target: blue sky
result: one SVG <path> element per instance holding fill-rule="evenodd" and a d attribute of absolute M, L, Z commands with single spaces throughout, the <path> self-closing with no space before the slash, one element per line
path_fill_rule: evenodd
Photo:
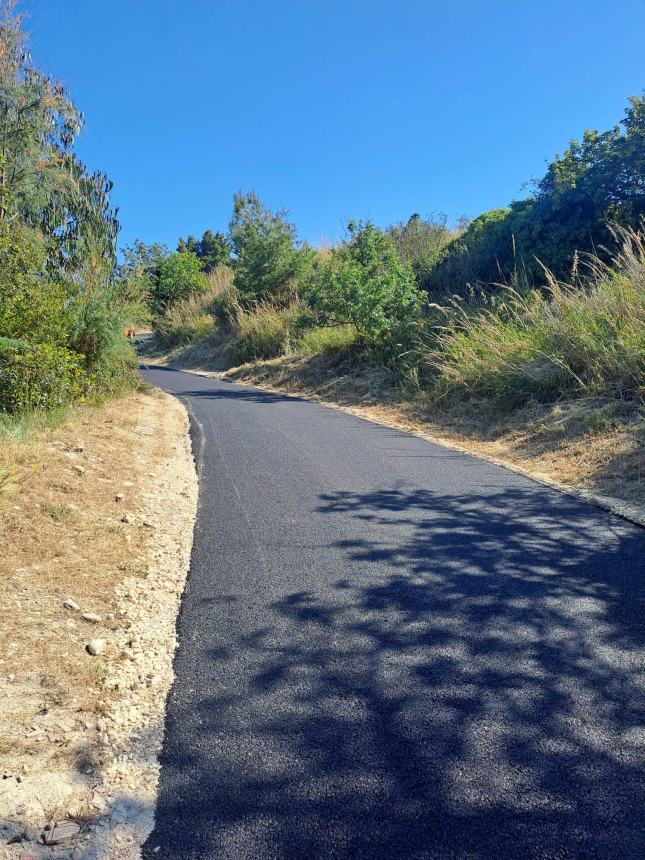
<path fill-rule="evenodd" d="M 113 198 L 120 210 L 122 245 L 138 238 L 175 244 L 179 235 L 226 228 L 234 191 L 254 188 L 272 208 L 287 208 L 303 239 L 337 238 L 347 217 L 370 218 L 380 225 L 407 218 L 413 212 L 472 216 L 523 195 L 526 182 L 543 174 L 546 161 L 587 127 L 605 130 L 621 119 L 627 98 L 645 89 L 645 0 L 397 0 L 25 0 L 34 61 L 63 82 L 87 119 L 77 150 L 90 167 L 104 169 L 114 182 Z"/>

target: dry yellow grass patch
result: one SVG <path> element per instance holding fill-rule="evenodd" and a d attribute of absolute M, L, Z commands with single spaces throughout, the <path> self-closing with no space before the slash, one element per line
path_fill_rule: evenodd
<path fill-rule="evenodd" d="M 164 516 L 183 525 L 190 512 L 173 500 L 173 491 L 187 497 L 196 480 L 187 448 L 185 411 L 177 401 L 159 392 L 132 394 L 95 409 L 78 410 L 63 427 L 35 432 L 24 442 L 3 441 L 0 451 L 0 692 L 0 754 L 4 778 L 0 783 L 0 830 L 21 822 L 45 822 L 49 816 L 84 816 L 69 809 L 70 798 L 80 797 L 101 778 L 100 768 L 110 760 L 100 722 L 135 693 L 106 682 L 120 664 L 134 665 L 126 642 L 134 631 L 130 615 L 123 607 L 123 594 L 160 567 L 158 544 Z M 171 460 L 190 470 L 183 489 L 180 481 L 165 487 Z M 187 547 L 173 544 L 166 553 L 171 571 L 181 570 Z M 85 648 L 93 637 L 105 640 L 105 651 L 92 657 Z M 168 683 L 164 675 L 164 689 L 155 694 L 163 705 Z M 188 549 L 193 520 L 186 523 Z M 98 616 L 98 620 L 83 620 L 83 612 Z M 149 519 L 153 508 L 159 514 L 156 522 Z M 69 598 L 80 608 L 65 608 Z M 155 503 L 155 485 L 162 500 Z"/>
<path fill-rule="evenodd" d="M 145 426 L 151 396 L 138 394 L 77 415 L 64 427 L 37 433 L 27 443 L 6 442 L 0 454 L 0 468 L 7 476 L 0 494 L 0 570 L 3 586 L 0 596 L 0 610 L 4 621 L 0 635 L 3 675 L 14 674 L 17 679 L 32 671 L 41 672 L 45 699 L 63 700 L 71 695 L 81 696 L 84 708 L 97 708 L 93 691 L 102 665 L 85 653 L 84 643 L 94 636 L 105 635 L 119 623 L 115 616 L 114 588 L 126 575 L 144 574 L 146 550 L 153 533 L 138 519 L 132 526 L 120 521 L 126 512 L 136 512 L 140 505 L 140 473 L 148 460 L 165 456 L 166 438 L 154 438 L 152 428 Z M 100 625 L 82 621 L 82 611 L 102 616 Z M 63 604 L 68 596 L 80 605 L 81 612 L 66 610 Z"/>

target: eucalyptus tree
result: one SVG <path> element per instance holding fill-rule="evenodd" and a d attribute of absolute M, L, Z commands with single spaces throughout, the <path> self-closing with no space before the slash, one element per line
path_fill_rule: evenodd
<path fill-rule="evenodd" d="M 12 2 L 6 2 L 0 12 L 0 222 L 12 222 L 18 219 L 42 231 L 50 248 L 50 264 L 69 272 L 77 270 L 90 254 L 101 259 L 101 268 L 107 272 L 113 269 L 118 228 L 117 213 L 110 201 L 111 184 L 103 173 L 90 173 L 73 152 L 74 141 L 83 126 L 83 116 L 70 99 L 63 86 L 35 67 L 28 52 L 20 15 L 14 14 Z"/>

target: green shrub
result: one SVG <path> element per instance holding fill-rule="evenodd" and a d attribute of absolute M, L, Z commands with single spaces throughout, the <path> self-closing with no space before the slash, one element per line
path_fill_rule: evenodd
<path fill-rule="evenodd" d="M 412 268 L 418 285 L 422 285 L 426 282 L 431 272 L 437 263 L 443 250 L 447 245 L 461 234 L 463 227 L 461 223 L 453 230 L 449 227 L 445 216 L 428 219 L 421 218 L 419 214 L 415 213 L 407 221 L 391 225 L 387 230 L 387 234 L 392 240 L 403 262 L 409 264 Z"/>
<path fill-rule="evenodd" d="M 46 273 L 46 245 L 43 236 L 37 231 L 18 222 L 12 223 L 0 222 L 0 337 L 25 338 L 31 342 L 47 341 L 59 344 L 64 343 L 69 320 L 66 308 L 67 290 L 62 282 Z"/>
<path fill-rule="evenodd" d="M 231 244 L 235 257 L 233 261 L 235 285 L 243 299 L 253 301 L 278 300 L 284 303 L 294 294 L 298 279 L 311 261 L 310 249 L 299 247 L 295 228 L 287 219 L 287 213 L 283 211 L 273 212 L 262 204 L 255 191 L 245 194 L 239 193 L 234 196 L 234 209 L 229 228 Z"/>
<path fill-rule="evenodd" d="M 352 324 L 363 344 L 376 345 L 386 353 L 399 354 L 409 347 L 420 324 L 423 295 L 416 285 L 412 269 L 402 262 L 391 239 L 370 223 L 350 222 L 348 226 L 348 240 L 324 259 L 317 263 L 308 293 L 311 306 L 321 322 L 331 324 Z"/>
<path fill-rule="evenodd" d="M 161 314 L 178 301 L 190 295 L 203 291 L 206 287 L 206 280 L 202 270 L 200 260 L 195 254 L 185 251 L 170 254 L 160 259 L 156 266 L 152 278 L 151 304 L 154 313 Z"/>
<path fill-rule="evenodd" d="M 64 404 L 80 396 L 87 388 L 89 380 L 83 366 L 83 356 L 68 349 L 47 344 L 29 344 L 25 342 L 0 338 L 0 410 L 15 415 L 29 410 L 53 408 Z"/>
<path fill-rule="evenodd" d="M 471 394 L 491 400 L 501 408 L 513 408 L 532 400 L 551 402 L 568 397 L 602 395 L 645 400 L 645 237 L 632 231 L 621 231 L 622 249 L 609 268 L 597 258 L 592 259 L 592 273 L 583 285 L 562 285 L 549 275 L 546 291 L 535 290 L 523 295 L 508 289 L 506 301 L 490 310 L 471 311 L 457 306 L 449 315 L 448 326 L 437 333 L 435 342 L 426 354 L 426 360 L 435 372 L 436 393 L 462 395 Z"/>

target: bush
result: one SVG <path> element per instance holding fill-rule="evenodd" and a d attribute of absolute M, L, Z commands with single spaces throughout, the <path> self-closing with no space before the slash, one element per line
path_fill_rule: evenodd
<path fill-rule="evenodd" d="M 184 251 L 169 254 L 161 259 L 158 263 L 152 277 L 152 287 L 151 302 L 153 311 L 160 315 L 178 301 L 190 295 L 203 291 L 206 286 L 206 280 L 201 268 L 201 262 L 195 254 Z"/>
<path fill-rule="evenodd" d="M 46 274 L 46 247 L 44 239 L 39 232 L 18 222 L 9 224 L 0 221 L 0 337 L 23 338 L 36 343 L 47 341 L 59 344 L 64 344 L 69 317 L 66 308 L 67 293 L 63 283 Z"/>
<path fill-rule="evenodd" d="M 83 367 L 83 357 L 68 349 L 47 344 L 29 344 L 23 341 L 0 338 L 0 410 L 14 414 L 36 409 L 47 409 L 61 405 L 81 395 L 87 388 L 89 381 Z"/>
<path fill-rule="evenodd" d="M 239 193 L 234 196 L 234 208 L 229 229 L 232 248 L 235 255 L 233 263 L 235 275 L 234 283 L 243 298 L 247 297 L 252 301 L 277 300 L 284 302 L 294 295 L 297 280 L 309 263 L 311 255 L 307 248 L 298 248 L 295 227 L 287 221 L 286 211 L 274 213 L 262 204 L 255 191 L 245 194 Z"/>
<path fill-rule="evenodd" d="M 621 231 L 622 248 L 609 267 L 596 257 L 591 259 L 591 273 L 582 285 L 563 285 L 549 275 L 546 292 L 535 290 L 523 295 L 508 289 L 506 301 L 491 310 L 471 311 L 458 307 L 451 312 L 448 327 L 437 334 L 435 344 L 426 352 L 426 360 L 436 374 L 436 393 L 471 394 L 489 399 L 502 408 L 513 408 L 532 400 L 551 402 L 574 396 L 601 395 L 645 400 L 645 237 L 632 231 Z"/>
<path fill-rule="evenodd" d="M 401 222 L 390 226 L 387 231 L 387 235 L 391 238 L 403 262 L 409 264 L 412 268 L 418 285 L 424 285 L 440 257 L 442 250 L 464 230 L 461 223 L 454 229 L 449 228 L 445 216 L 429 219 L 422 219 L 419 214 L 414 214 L 405 222 Z"/>
<path fill-rule="evenodd" d="M 514 243 L 514 231 L 517 227 L 511 209 L 494 209 L 480 215 L 471 222 L 464 233 L 445 246 L 436 258 L 434 267 L 427 271 L 421 283 L 428 292 L 437 297 L 453 294 L 463 295 L 468 284 L 488 284 L 509 278 L 516 268 L 516 247 Z"/>
<path fill-rule="evenodd" d="M 402 262 L 390 238 L 370 223 L 349 222 L 347 241 L 318 263 L 313 275 L 308 295 L 311 306 L 321 321 L 332 325 L 351 324 L 364 344 L 378 345 L 380 349 L 400 354 L 410 345 L 420 322 L 423 296 L 416 285 L 412 269 Z"/>

